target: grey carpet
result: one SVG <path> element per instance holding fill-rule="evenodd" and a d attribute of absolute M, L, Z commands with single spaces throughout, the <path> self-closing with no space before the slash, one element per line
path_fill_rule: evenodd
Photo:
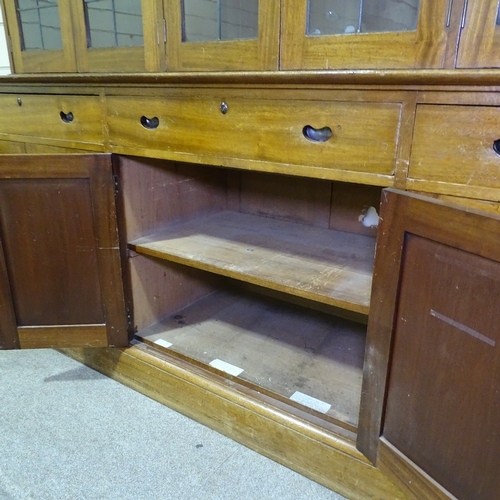
<path fill-rule="evenodd" d="M 0 500 L 77 500 L 82 499 L 185 500 L 303 500 L 343 500 L 341 496 L 268 459 L 53 350 L 33 350 L 29 351 L 0 351 Z"/>

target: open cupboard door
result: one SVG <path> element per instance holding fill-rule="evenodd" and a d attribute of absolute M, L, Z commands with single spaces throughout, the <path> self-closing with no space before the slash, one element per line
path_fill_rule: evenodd
<path fill-rule="evenodd" d="M 128 344 L 127 319 L 123 288 L 111 155 L 92 154 L 88 155 L 0 155 L 0 349 L 58 347 L 124 346 Z"/>
<path fill-rule="evenodd" d="M 430 499 L 491 500 L 499 496 L 498 458 L 500 451 L 500 218 L 448 205 L 443 202 L 388 189 L 383 192 L 368 333 L 358 446 L 380 469 L 408 491 L 412 498 L 420 500 Z"/>

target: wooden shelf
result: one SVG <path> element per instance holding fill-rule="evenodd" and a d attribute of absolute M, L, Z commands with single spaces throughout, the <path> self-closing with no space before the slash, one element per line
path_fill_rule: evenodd
<path fill-rule="evenodd" d="M 366 331 L 364 326 L 326 314 L 298 307 L 285 302 L 253 294 L 226 290 L 215 292 L 192 305 L 139 332 L 137 336 L 143 341 L 206 366 L 210 365 L 220 370 L 239 368 L 243 372 L 229 373 L 263 392 L 296 406 L 308 408 L 315 415 L 322 414 L 324 418 L 340 422 L 349 430 L 356 432 L 361 394 L 362 371 Z M 213 360 L 222 360 L 222 369 L 218 363 Z M 307 398 L 314 398 L 313 403 Z"/>
<path fill-rule="evenodd" d="M 289 294 L 347 310 L 367 315 L 369 310 L 375 241 L 373 237 L 330 230 L 264 217 L 233 212 L 222 212 L 171 226 L 159 232 L 129 243 L 129 248 L 139 253 L 190 266 Z"/>

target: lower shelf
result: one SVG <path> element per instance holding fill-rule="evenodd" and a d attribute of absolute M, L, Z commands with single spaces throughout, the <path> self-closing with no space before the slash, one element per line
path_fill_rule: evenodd
<path fill-rule="evenodd" d="M 366 327 L 362 325 L 327 314 L 311 310 L 277 300 L 252 294 L 223 290 L 214 293 L 138 333 L 138 338 L 147 343 L 216 370 L 221 370 L 256 389 L 291 405 L 304 409 L 316 417 L 320 416 L 355 433 L 357 427 L 361 389 Z"/>

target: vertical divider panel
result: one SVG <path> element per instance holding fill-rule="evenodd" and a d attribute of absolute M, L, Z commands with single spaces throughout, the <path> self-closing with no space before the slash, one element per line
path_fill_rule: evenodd
<path fill-rule="evenodd" d="M 107 330 L 108 341 L 109 345 L 125 345 L 128 337 L 126 315 L 125 299 L 122 278 L 122 270 L 118 231 L 117 226 L 117 214 L 115 204 L 115 188 L 110 155 L 96 156 L 94 162 L 90 167 L 90 186 L 95 232 L 97 243 L 97 257 L 104 313 Z"/>

